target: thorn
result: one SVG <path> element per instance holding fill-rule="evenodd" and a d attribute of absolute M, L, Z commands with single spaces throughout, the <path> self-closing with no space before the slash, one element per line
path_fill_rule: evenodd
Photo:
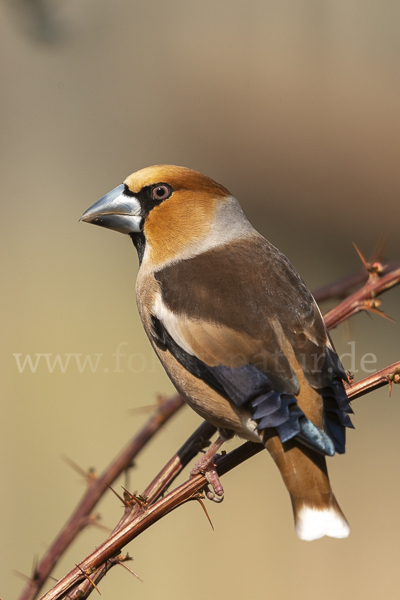
<path fill-rule="evenodd" d="M 106 483 L 107 487 L 112 491 L 123 504 L 124 506 L 128 506 L 129 504 L 126 500 L 119 495 L 108 483 Z"/>
<path fill-rule="evenodd" d="M 369 272 L 370 268 L 370 264 L 368 263 L 359 249 L 355 243 L 356 242 L 352 242 L 353 245 L 363 265 L 368 272 Z"/>
<path fill-rule="evenodd" d="M 168 396 L 164 394 L 157 394 L 156 398 L 157 404 L 157 406 L 161 409 L 168 400 Z"/>
<path fill-rule="evenodd" d="M 126 555 L 119 555 L 117 558 L 118 561 L 123 562 L 130 562 L 134 560 L 133 557 L 130 556 L 128 552 Z"/>
<path fill-rule="evenodd" d="M 21 572 L 16 570 L 13 571 L 16 575 L 28 583 L 33 583 L 36 581 L 40 580 L 40 574 L 38 570 L 38 567 L 39 561 L 37 556 L 34 557 L 32 572 L 32 576 L 28 576 Z"/>
<path fill-rule="evenodd" d="M 100 523 L 100 518 L 101 518 L 99 514 L 88 515 L 90 516 L 87 519 L 87 525 L 96 527 L 99 529 L 108 533 L 112 531 L 113 530 L 109 527 L 105 526 L 104 524 Z"/>
<path fill-rule="evenodd" d="M 387 234 L 382 234 L 378 240 L 376 245 L 372 253 L 370 258 L 370 262 L 372 266 L 376 265 L 380 265 L 382 269 L 382 264 L 381 264 L 384 260 L 384 256 L 388 242 L 388 238 Z"/>
<path fill-rule="evenodd" d="M 137 493 L 137 491 L 131 493 L 123 486 L 121 486 L 124 491 L 124 500 L 130 504 L 134 504 L 135 497 Z"/>
<path fill-rule="evenodd" d="M 375 312 L 371 309 L 365 308 L 365 311 L 368 317 L 371 321 L 373 321 L 372 317 L 370 313 L 371 312 Z"/>
<path fill-rule="evenodd" d="M 131 569 L 124 564 L 124 561 L 131 561 L 134 559 L 128 555 L 124 556 L 126 557 L 121 557 L 117 564 L 119 564 L 127 570 L 133 575 L 141 582 L 143 583 L 143 580 Z"/>
<path fill-rule="evenodd" d="M 100 596 L 101 594 L 97 586 L 88 573 L 85 572 L 80 566 L 76 564 L 76 567 L 80 570 L 83 575 L 91 584 L 96 590 L 99 594 Z"/>
<path fill-rule="evenodd" d="M 393 318 L 381 311 L 378 311 L 378 310 L 374 312 L 376 312 L 382 317 L 388 320 L 393 323 L 397 322 Z"/>
<path fill-rule="evenodd" d="M 383 272 L 383 267 L 382 263 L 378 262 L 374 262 L 372 263 L 371 264 L 371 275 L 374 275 L 381 276 Z"/>
<path fill-rule="evenodd" d="M 121 486 L 125 493 L 125 494 L 129 499 L 129 504 L 134 504 L 135 502 L 143 509 L 147 509 L 148 499 L 146 496 L 139 494 L 138 496 L 136 492 L 135 491 L 132 495 L 127 489 L 122 486 Z"/>
<path fill-rule="evenodd" d="M 370 312 L 375 313 L 384 318 L 392 322 L 395 322 L 395 320 L 389 316 L 384 313 L 379 307 L 380 307 L 382 303 L 379 299 L 372 298 L 371 300 L 367 300 L 362 303 L 363 308 L 367 311 L 367 315 L 369 311 Z"/>
<path fill-rule="evenodd" d="M 380 276 L 383 271 L 383 267 L 380 261 L 376 260 L 372 263 L 373 258 L 371 258 L 371 262 L 369 262 L 365 259 L 363 255 L 357 246 L 354 242 L 352 242 L 355 249 L 357 253 L 360 258 L 363 265 L 368 273 L 370 277 Z M 372 257 L 377 256 L 381 253 L 381 247 L 382 243 L 379 239 L 377 246 L 373 252 Z M 382 248 L 383 251 L 383 245 Z"/>
<path fill-rule="evenodd" d="M 13 570 L 14 574 L 25 581 L 27 583 L 33 583 L 35 580 L 35 578 L 32 578 L 19 571 L 15 570 Z"/>
<path fill-rule="evenodd" d="M 392 373 L 387 376 L 387 378 L 389 382 L 389 397 L 391 397 L 392 387 L 393 384 L 400 384 L 400 372 L 398 368 Z"/>
<path fill-rule="evenodd" d="M 97 475 L 96 470 L 91 466 L 87 471 L 81 467 L 71 459 L 63 454 L 62 459 L 74 470 L 86 480 L 89 484 L 97 479 Z"/>
<path fill-rule="evenodd" d="M 156 404 L 146 405 L 139 407 L 132 408 L 129 412 L 132 414 L 137 414 L 148 413 L 153 411 L 162 412 L 164 406 L 168 399 L 167 395 L 161 394 L 156 395 Z"/>
<path fill-rule="evenodd" d="M 95 527 L 96 527 L 102 531 L 109 534 L 113 531 L 113 528 L 107 526 L 97 522 L 94 523 L 90 525 L 92 525 Z"/>
<path fill-rule="evenodd" d="M 213 531 L 214 531 L 214 527 L 212 522 L 205 505 L 203 501 L 203 496 L 200 494 L 196 494 L 198 495 L 193 496 L 193 499 L 198 501 L 203 509 L 204 512 L 206 516 Z"/>
<path fill-rule="evenodd" d="M 33 566 L 33 570 L 32 579 L 36 580 L 40 578 L 39 567 L 39 557 L 36 555 L 34 558 Z"/>

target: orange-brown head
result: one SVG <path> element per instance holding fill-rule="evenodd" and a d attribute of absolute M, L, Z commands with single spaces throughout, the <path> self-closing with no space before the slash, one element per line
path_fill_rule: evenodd
<path fill-rule="evenodd" d="M 185 258 L 233 238 L 254 233 L 237 202 L 223 186 L 199 172 L 183 167 L 168 165 L 156 165 L 138 171 L 127 177 L 123 183 L 103 197 L 84 213 L 82 220 L 125 233 L 130 234 L 142 259 L 146 249 L 146 259 L 156 266 Z"/>

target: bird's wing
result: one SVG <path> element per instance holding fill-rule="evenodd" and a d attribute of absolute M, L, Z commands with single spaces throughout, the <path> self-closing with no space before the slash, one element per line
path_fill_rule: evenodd
<path fill-rule="evenodd" d="M 275 248 L 260 236 L 229 244 L 168 266 L 154 273 L 159 285 L 159 293 L 152 309 L 153 335 L 157 343 L 165 345 L 179 362 L 194 375 L 201 378 L 235 404 L 250 411 L 260 430 L 275 426 L 282 441 L 296 437 L 326 455 L 344 451 L 344 427 L 352 425 L 347 413 L 351 412 L 341 380 L 346 376 L 330 341 L 320 312 L 312 296 L 290 262 Z M 299 371 L 305 383 L 320 392 L 325 411 L 325 429 L 329 436 L 305 417 L 296 400 L 300 390 Z"/>

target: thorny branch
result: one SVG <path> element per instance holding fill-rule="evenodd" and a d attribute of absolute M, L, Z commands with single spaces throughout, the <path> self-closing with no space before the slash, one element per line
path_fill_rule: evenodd
<path fill-rule="evenodd" d="M 381 301 L 376 298 L 385 291 L 399 284 L 400 280 L 400 265 L 383 275 L 379 270 L 370 272 L 368 279 L 364 286 L 349 296 L 334 308 L 324 315 L 325 322 L 329 330 L 335 327 L 346 319 L 360 311 L 364 310 L 377 313 L 383 316 L 387 316 L 380 310 Z"/>
<path fill-rule="evenodd" d="M 351 384 L 346 391 L 349 398 L 352 400 L 356 399 L 370 392 L 386 385 L 389 385 L 390 393 L 393 384 L 400 384 L 400 361 L 399 361 L 383 369 L 374 373 L 368 377 L 357 382 Z"/>
<path fill-rule="evenodd" d="M 124 499 L 125 509 L 123 517 L 107 540 L 43 596 L 41 600 L 55 600 L 63 597 L 84 599 L 93 591 L 94 587 L 113 566 L 125 563 L 131 557 L 120 554 L 122 548 L 144 530 L 178 506 L 190 500 L 199 500 L 206 481 L 202 475 L 194 476 L 165 496 L 161 496 L 183 468 L 207 443 L 215 431 L 213 426 L 203 423 L 166 465 L 141 496 L 136 497 L 126 492 Z M 83 528 L 93 521 L 90 517 L 91 512 L 98 501 L 111 484 L 122 472 L 130 467 L 135 456 L 171 416 L 176 413 L 184 403 L 178 395 L 161 404 L 142 430 L 110 465 L 99 478 L 90 478 L 87 492 L 71 517 L 36 569 L 19 600 L 33 600 L 41 588 L 63 552 Z M 363 286 L 340 303 L 325 315 L 325 321 L 329 330 L 362 309 L 384 314 L 379 309 L 380 303 L 376 297 L 400 282 L 400 262 L 383 266 L 378 263 L 371 265 L 363 261 L 368 273 L 353 275 L 322 289 L 314 294 L 319 301 L 345 294 L 354 285 L 367 279 Z M 382 386 L 400 382 L 400 361 L 348 387 L 347 394 L 352 400 Z M 263 449 L 261 445 L 248 442 L 235 450 L 219 458 L 216 463 L 218 474 L 222 475 Z"/>
<path fill-rule="evenodd" d="M 94 522 L 91 513 L 102 496 L 117 477 L 132 466 L 132 462 L 139 452 L 160 429 L 183 405 L 183 399 L 176 395 L 165 402 L 160 402 L 157 409 L 142 429 L 118 455 L 99 477 L 88 476 L 88 489 L 75 510 L 40 562 L 35 568 L 32 578 L 21 595 L 20 600 L 29 600 L 34 598 L 44 584 L 58 560 L 76 537 L 85 527 Z"/>
<path fill-rule="evenodd" d="M 81 582 L 84 577 L 83 572 L 89 574 L 94 573 L 98 567 L 117 555 L 123 547 L 154 523 L 182 504 L 199 498 L 198 494 L 207 483 L 206 479 L 202 474 L 191 478 L 160 499 L 153 503 L 147 501 L 144 506 L 134 505 L 133 511 L 125 515 L 112 535 L 98 548 L 67 575 L 58 582 L 48 593 L 43 596 L 41 600 L 52 600 L 63 597 L 67 594 L 71 600 L 82 598 L 81 593 L 76 594 L 76 584 Z M 239 448 L 220 458 L 216 462 L 218 473 L 222 475 L 265 448 L 260 444 L 248 442 Z M 174 463 L 175 457 L 169 461 Z M 201 427 L 210 425 L 204 423 Z M 89 593 L 93 590 L 89 588 Z"/>
<path fill-rule="evenodd" d="M 364 268 L 353 274 L 340 279 L 335 282 L 322 287 L 312 293 L 318 304 L 327 300 L 338 298 L 336 299 L 341 299 L 346 296 L 350 290 L 356 286 L 363 284 L 363 285 L 368 281 L 370 273 Z M 382 265 L 382 275 L 385 275 L 394 271 L 400 267 L 400 261 L 394 261 L 386 265 Z"/>
<path fill-rule="evenodd" d="M 135 505 L 132 511 L 127 507 L 124 515 L 114 532 L 104 543 L 67 575 L 58 582 L 41 600 L 53 600 L 67 596 L 71 600 L 85 599 L 94 590 L 92 581 L 97 584 L 111 568 L 127 558 L 117 555 L 124 546 L 139 535 L 154 523 L 182 504 L 195 499 L 199 499 L 199 494 L 207 482 L 204 476 L 198 475 L 185 482 L 168 494 L 152 504 L 149 497 L 144 505 Z M 246 443 L 216 461 L 217 473 L 221 476 L 257 453 L 264 449 L 261 445 L 250 442 Z M 400 362 L 380 372 L 380 376 L 376 379 L 375 374 L 364 379 L 353 388 L 349 388 L 348 393 L 349 397 L 353 399 L 380 387 L 390 381 L 390 376 L 400 367 Z M 154 480 L 153 485 L 160 479 L 164 477 L 161 472 Z M 176 461 L 176 455 L 171 459 L 170 464 Z M 205 421 L 201 427 L 210 427 Z M 143 496 L 145 498 L 148 487 Z"/>

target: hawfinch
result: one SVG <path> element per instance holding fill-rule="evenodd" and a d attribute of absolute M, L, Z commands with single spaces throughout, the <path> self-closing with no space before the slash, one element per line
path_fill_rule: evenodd
<path fill-rule="evenodd" d="M 349 415 L 351 411 L 343 384 L 346 375 L 333 346 L 316 302 L 297 272 L 286 257 L 255 230 L 246 218 L 237 200 L 221 185 L 200 173 L 187 168 L 159 164 L 134 173 L 85 212 L 81 220 L 130 235 L 138 253 L 140 265 L 136 285 L 137 305 L 145 330 L 156 353 L 177 390 L 196 412 L 219 429 L 220 438 L 213 446 L 213 454 L 224 440 L 235 434 L 245 439 L 263 444 L 274 458 L 291 498 L 297 534 L 302 540 L 313 540 L 325 536 L 343 538 L 349 534 L 349 527 L 330 487 L 324 456 L 345 451 L 345 427 L 352 427 Z M 214 469 L 214 476 L 211 480 L 218 495 L 223 491 Z M 213 471 L 212 456 L 209 463 L 201 463 L 197 471 Z"/>

